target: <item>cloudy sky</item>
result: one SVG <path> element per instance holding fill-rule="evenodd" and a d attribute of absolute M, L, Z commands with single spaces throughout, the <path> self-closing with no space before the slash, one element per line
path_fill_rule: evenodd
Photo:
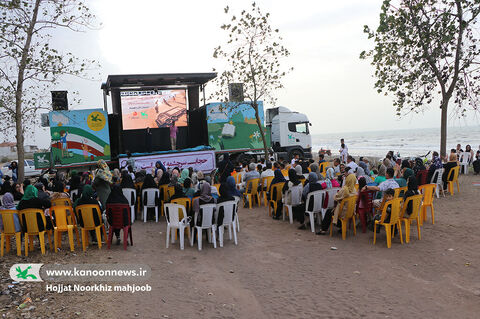
<path fill-rule="evenodd" d="M 363 25 L 376 26 L 382 0 L 306 1 L 262 0 L 256 2 L 263 10 L 271 13 L 271 23 L 274 28 L 279 28 L 286 47 L 291 51 L 291 56 L 284 62 L 296 69 L 284 79 L 285 89 L 277 92 L 278 104 L 305 113 L 309 116 L 314 134 L 430 127 L 440 127 L 440 111 L 436 106 L 420 115 L 397 118 L 390 98 L 377 94 L 373 87 L 373 68 L 369 63 L 358 58 L 360 52 L 373 46 L 363 33 Z M 111 74 L 173 73 L 190 72 L 210 72 L 215 62 L 212 56 L 213 48 L 225 41 L 225 33 L 218 27 L 228 20 L 222 9 L 228 4 L 233 12 L 250 7 L 251 1 L 242 0 L 230 1 L 211 0 L 207 1 L 187 0 L 175 1 L 141 0 L 95 0 L 89 2 L 92 9 L 103 26 L 97 30 L 79 34 L 59 31 L 55 36 L 55 42 L 59 48 L 67 48 L 80 56 L 98 59 L 102 65 L 98 82 L 75 79 L 67 79 L 59 89 L 78 90 L 83 102 L 74 108 L 88 108 L 103 107 L 103 99 L 100 84 Z M 49 142 L 49 135 L 45 129 L 36 129 L 36 142 L 44 148 Z M 468 121 L 451 118 L 450 126 L 478 125 L 478 119 L 471 116 Z"/>

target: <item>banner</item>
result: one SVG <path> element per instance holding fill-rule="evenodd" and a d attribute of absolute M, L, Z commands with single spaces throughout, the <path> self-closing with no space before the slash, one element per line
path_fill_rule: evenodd
<path fill-rule="evenodd" d="M 210 172 L 216 168 L 215 163 L 215 155 L 214 151 L 200 151 L 198 152 L 172 153 L 134 157 L 135 161 L 135 166 L 137 171 L 143 169 L 147 170 L 148 174 L 155 165 L 156 161 L 161 161 L 167 169 L 178 167 L 181 169 L 191 167 L 196 170 L 206 172 Z M 127 158 L 121 158 L 119 161 L 119 166 L 124 169 L 127 165 Z"/>
<path fill-rule="evenodd" d="M 48 168 L 51 166 L 50 163 L 50 153 L 48 152 L 45 152 L 41 153 L 34 153 L 34 163 L 35 169 L 41 169 Z"/>
<path fill-rule="evenodd" d="M 63 165 L 90 162 L 95 162 L 100 159 L 110 161 L 110 148 L 108 118 L 107 112 L 101 109 L 87 109 L 83 110 L 61 111 L 53 111 L 49 113 L 49 119 L 52 144 L 52 154 L 54 165 L 58 164 Z"/>

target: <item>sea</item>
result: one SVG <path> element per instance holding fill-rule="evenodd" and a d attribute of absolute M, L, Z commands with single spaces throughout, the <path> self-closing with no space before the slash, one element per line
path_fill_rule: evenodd
<path fill-rule="evenodd" d="M 333 156 L 338 156 L 340 145 L 340 139 L 343 137 L 348 148 L 349 154 L 356 156 L 363 156 L 384 157 L 389 150 L 393 151 L 403 157 L 413 157 L 422 156 L 431 151 L 439 151 L 440 145 L 440 128 L 425 128 L 423 129 L 410 129 L 379 131 L 355 132 L 344 133 L 316 134 L 312 135 L 313 152 L 317 152 L 322 148 L 331 150 Z M 458 143 L 464 148 L 469 143 L 475 152 L 480 148 L 480 126 L 466 126 L 464 127 L 449 127 L 447 131 L 447 151 L 452 148 L 455 148 Z"/>

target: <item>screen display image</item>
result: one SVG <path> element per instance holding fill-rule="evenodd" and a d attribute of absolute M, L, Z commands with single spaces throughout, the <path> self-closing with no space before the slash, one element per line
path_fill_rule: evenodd
<path fill-rule="evenodd" d="M 151 90 L 149 91 L 127 91 L 121 92 L 122 120 L 124 130 L 152 128 L 169 127 L 174 120 L 176 126 L 187 126 L 186 90 Z"/>

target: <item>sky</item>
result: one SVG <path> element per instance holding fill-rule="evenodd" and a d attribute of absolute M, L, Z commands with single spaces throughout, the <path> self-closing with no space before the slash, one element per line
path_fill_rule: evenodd
<path fill-rule="evenodd" d="M 440 109 L 434 105 L 423 113 L 397 118 L 391 97 L 378 94 L 374 88 L 373 68 L 368 61 L 358 59 L 360 52 L 372 48 L 373 44 L 363 32 L 363 25 L 377 27 L 382 0 L 310 1 L 261 0 L 256 2 L 262 10 L 271 13 L 271 27 L 278 28 L 291 55 L 282 63 L 295 69 L 283 79 L 285 88 L 277 91 L 277 105 L 267 105 L 267 107 L 284 106 L 307 115 L 312 123 L 311 132 L 315 134 L 401 129 L 432 128 L 440 126 Z M 207 1 L 190 0 L 174 1 L 142 0 L 89 0 L 90 7 L 102 24 L 100 28 L 83 33 L 60 31 L 54 32 L 54 44 L 60 49 L 70 50 L 81 57 L 97 59 L 102 66 L 96 81 L 88 81 L 76 78 L 67 78 L 55 89 L 72 91 L 77 90 L 83 101 L 72 109 L 103 107 L 103 97 L 100 86 L 110 74 L 174 73 L 211 72 L 216 62 L 212 55 L 214 47 L 225 42 L 226 34 L 219 27 L 228 21 L 223 9 L 227 4 L 234 13 L 250 7 L 251 1 L 242 0 L 230 1 L 211 0 Z M 27 139 L 42 147 L 48 147 L 49 137 L 47 129 L 35 128 L 34 137 Z M 450 117 L 449 126 L 479 125 L 478 117 L 470 113 L 466 120 Z M 211 93 L 207 84 L 207 95 Z"/>

